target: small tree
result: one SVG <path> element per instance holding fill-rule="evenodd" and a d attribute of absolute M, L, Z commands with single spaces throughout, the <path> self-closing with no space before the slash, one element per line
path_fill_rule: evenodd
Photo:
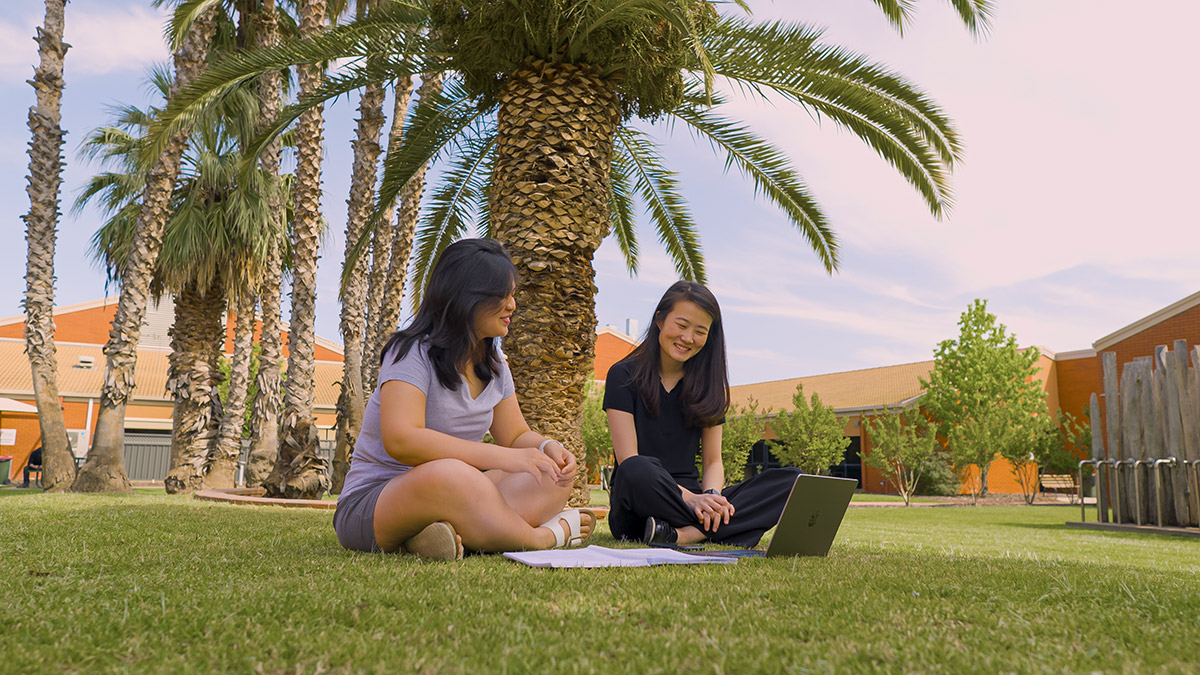
<path fill-rule="evenodd" d="M 978 504 L 978 499 L 986 493 L 987 471 L 999 449 L 1011 442 L 1010 437 L 1014 429 L 1009 426 L 1006 416 L 993 410 L 983 410 L 978 417 L 966 420 L 961 424 L 950 429 L 949 440 L 950 456 L 955 469 L 971 495 L 974 504 Z"/>
<path fill-rule="evenodd" d="M 951 457 L 960 473 L 967 472 L 967 466 L 959 463 L 972 456 L 979 460 L 978 491 L 971 489 L 976 498 L 986 493 L 988 467 L 1000 447 L 997 443 L 1003 431 L 1022 424 L 1033 414 L 1045 411 L 1044 393 L 1037 379 L 1039 351 L 1032 348 L 1021 350 L 1014 335 L 989 312 L 985 300 L 976 299 L 960 317 L 958 338 L 941 342 L 935 352 L 935 364 L 928 380 L 921 379 L 921 385 L 926 391 L 921 404 L 937 424 L 938 433 L 949 441 Z M 957 428 L 986 423 L 988 428 L 964 429 Z M 956 440 L 972 447 L 955 448 Z"/>
<path fill-rule="evenodd" d="M 844 420 L 837 417 L 832 408 L 822 404 L 818 394 L 814 393 L 811 398 L 811 404 L 805 399 L 802 385 L 798 385 L 793 400 L 794 412 L 779 411 L 770 424 L 778 439 L 771 444 L 771 453 L 783 463 L 796 467 L 809 474 L 821 474 L 842 460 L 846 447 L 852 442 L 843 435 Z"/>
<path fill-rule="evenodd" d="M 880 471 L 889 482 L 894 485 L 908 507 L 923 472 L 937 454 L 940 447 L 933 429 L 916 406 L 900 411 L 880 411 L 867 425 L 872 443 L 871 452 L 863 457 L 864 463 Z"/>
<path fill-rule="evenodd" d="M 1089 406 L 1084 406 L 1081 417 L 1077 417 L 1066 411 L 1060 410 L 1062 435 L 1065 441 L 1063 449 L 1069 457 L 1061 458 L 1057 461 L 1065 462 L 1068 466 L 1056 469 L 1049 465 L 1055 460 L 1054 456 L 1048 459 L 1045 468 L 1056 473 L 1061 473 L 1076 469 L 1079 460 L 1090 456 L 1092 441 L 1092 433 Z"/>
<path fill-rule="evenodd" d="M 583 403 L 581 429 L 583 442 L 585 449 L 585 463 L 589 479 L 600 478 L 603 468 L 614 463 L 613 446 L 605 412 L 602 407 L 604 388 L 590 380 L 586 383 Z"/>
<path fill-rule="evenodd" d="M 731 406 L 727 413 L 722 435 L 722 457 L 725 485 L 730 485 L 743 479 L 750 452 L 754 445 L 762 439 L 765 426 L 764 417 L 770 413 L 768 409 L 759 414 L 757 401 L 751 398 L 746 406 L 736 407 Z"/>
<path fill-rule="evenodd" d="M 1031 417 L 1012 429 L 1010 433 L 1005 435 L 1004 442 L 999 448 L 1000 454 L 1009 461 L 1013 475 L 1020 487 L 1026 504 L 1033 504 L 1039 485 L 1039 469 L 1043 460 L 1053 454 L 1055 446 L 1062 449 L 1062 437 L 1055 417 L 1044 413 Z"/>

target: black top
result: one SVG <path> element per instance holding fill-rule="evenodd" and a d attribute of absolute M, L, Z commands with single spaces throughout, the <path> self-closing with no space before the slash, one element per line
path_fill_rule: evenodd
<path fill-rule="evenodd" d="M 28 465 L 36 467 L 40 467 L 42 463 L 43 454 L 41 446 L 32 451 L 27 462 Z"/>
<path fill-rule="evenodd" d="M 696 461 L 700 448 L 702 427 L 687 427 L 680 398 L 682 388 L 678 383 L 669 393 L 660 385 L 659 413 L 652 417 L 642 400 L 632 376 L 633 363 L 627 359 L 614 364 L 608 372 L 602 408 L 622 411 L 633 414 L 639 455 L 657 458 L 678 484 L 699 492 L 699 474 Z"/>

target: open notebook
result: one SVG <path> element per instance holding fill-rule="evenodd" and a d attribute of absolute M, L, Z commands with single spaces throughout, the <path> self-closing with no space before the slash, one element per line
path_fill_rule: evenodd
<path fill-rule="evenodd" d="M 735 558 L 690 554 L 675 550 L 662 548 L 615 549 L 592 545 L 585 548 L 503 553 L 504 557 L 535 567 L 575 568 L 622 567 L 640 567 L 671 564 L 703 564 L 710 563 L 725 564 L 738 562 Z"/>

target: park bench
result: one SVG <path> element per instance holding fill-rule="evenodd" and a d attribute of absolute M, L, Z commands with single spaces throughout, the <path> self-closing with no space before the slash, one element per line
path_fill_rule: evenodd
<path fill-rule="evenodd" d="M 1070 503 L 1075 503 L 1078 491 L 1078 487 L 1076 481 L 1076 476 L 1069 474 L 1043 474 L 1040 478 L 1041 485 L 1043 491 L 1049 491 L 1053 490 L 1056 495 L 1061 493 L 1059 491 L 1064 489 L 1069 490 L 1068 494 Z"/>

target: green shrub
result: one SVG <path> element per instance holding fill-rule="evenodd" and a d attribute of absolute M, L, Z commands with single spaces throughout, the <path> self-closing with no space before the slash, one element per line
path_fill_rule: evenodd
<path fill-rule="evenodd" d="M 823 404 L 818 394 L 814 393 L 811 398 L 811 403 L 805 399 L 802 385 L 798 385 L 793 398 L 794 411 L 779 411 L 770 424 L 778 440 L 770 443 L 770 451 L 781 463 L 799 468 L 803 472 L 811 474 L 825 474 L 830 467 L 840 463 L 851 440 L 844 436 L 844 420 L 838 418 L 832 408 Z"/>
<path fill-rule="evenodd" d="M 933 496 L 951 496 L 957 494 L 961 483 L 959 475 L 955 472 L 951 461 L 945 449 L 940 449 L 925 462 L 921 475 L 917 481 L 915 494 Z"/>
<path fill-rule="evenodd" d="M 585 448 L 585 463 L 590 481 L 599 482 L 602 467 L 614 465 L 613 447 L 606 414 L 602 407 L 604 392 L 604 387 L 589 380 L 585 388 L 581 425 L 582 437 Z"/>
<path fill-rule="evenodd" d="M 738 407 L 731 405 L 726 414 L 722 432 L 722 461 L 724 472 L 724 485 L 731 485 L 744 479 L 750 452 L 755 444 L 762 439 L 765 428 L 765 418 L 770 411 L 758 412 L 758 402 L 751 398 L 746 406 Z M 697 455 L 696 464 L 698 469 L 702 471 L 702 457 Z"/>

